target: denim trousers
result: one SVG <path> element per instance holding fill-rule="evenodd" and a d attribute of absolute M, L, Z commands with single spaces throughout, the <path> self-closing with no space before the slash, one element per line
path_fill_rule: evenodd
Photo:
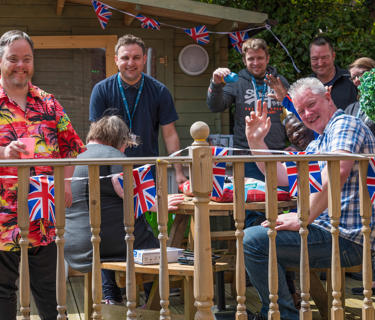
<path fill-rule="evenodd" d="M 30 281 L 30 287 L 39 315 L 42 320 L 52 320 L 57 318 L 56 285 L 56 261 L 57 257 L 56 246 L 54 242 L 46 246 L 41 246 L 28 249 Z M 17 299 L 16 292 L 18 289 L 16 284 L 19 274 L 20 252 L 0 251 L 0 320 L 16 320 L 17 308 Z"/>
<path fill-rule="evenodd" d="M 245 264 L 246 270 L 252 283 L 257 290 L 262 303 L 261 313 L 267 317 L 269 307 L 268 268 L 269 239 L 267 233 L 269 229 L 261 226 L 254 226 L 244 230 L 244 244 Z M 278 275 L 278 302 L 281 319 L 290 320 L 299 319 L 299 312 L 295 307 L 286 280 L 285 271 L 287 267 L 299 267 L 300 261 L 300 246 L 301 242 L 299 233 L 295 231 L 278 231 L 276 238 L 277 261 Z M 308 240 L 309 262 L 311 268 L 327 268 L 331 266 L 331 251 L 332 245 L 330 232 L 316 225 L 308 225 Z M 356 265 L 362 263 L 362 246 L 339 236 L 339 242 L 341 262 L 341 267 L 346 267 Z"/>
<path fill-rule="evenodd" d="M 122 302 L 122 294 L 121 289 L 117 286 L 115 278 L 115 272 L 111 270 L 103 269 L 101 270 L 102 278 L 102 291 L 104 299 L 113 300 L 117 302 Z M 153 284 L 152 282 L 148 282 L 143 284 L 145 295 L 145 300 L 147 301 Z"/>

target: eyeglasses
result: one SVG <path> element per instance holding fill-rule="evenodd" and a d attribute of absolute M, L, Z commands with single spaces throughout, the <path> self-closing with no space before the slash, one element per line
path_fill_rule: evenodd
<path fill-rule="evenodd" d="M 363 75 L 365 71 L 363 71 L 363 72 L 356 75 L 351 76 L 350 80 L 351 79 L 353 81 L 355 81 L 357 78 L 359 80 Z"/>

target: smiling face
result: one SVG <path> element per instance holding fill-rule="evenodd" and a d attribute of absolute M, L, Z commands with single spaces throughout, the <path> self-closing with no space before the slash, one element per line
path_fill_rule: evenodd
<path fill-rule="evenodd" d="M 311 67 L 312 71 L 316 74 L 317 78 L 324 83 L 326 83 L 333 79 L 335 72 L 335 68 L 334 64 L 335 58 L 335 52 L 330 48 L 328 44 L 323 45 L 312 45 L 310 49 L 310 59 Z"/>
<path fill-rule="evenodd" d="M 305 126 L 320 134 L 323 133 L 325 128 L 332 116 L 336 110 L 336 108 L 332 100 L 329 91 L 324 94 L 314 94 L 310 89 L 306 89 L 295 97 L 293 99 L 294 105 L 296 110 L 300 116 Z"/>
<path fill-rule="evenodd" d="M 13 89 L 13 88 L 20 89 L 27 87 L 29 82 L 33 76 L 34 68 L 33 52 L 31 47 L 29 43 L 24 39 L 20 39 L 12 42 L 9 46 L 5 47 L 3 55 L 0 59 L 1 84 L 6 88 Z"/>
<path fill-rule="evenodd" d="M 252 49 L 248 49 L 244 58 L 244 62 L 248 71 L 255 77 L 258 78 L 263 78 L 265 75 L 269 60 L 269 57 L 263 49 L 258 49 L 256 50 Z"/>
<path fill-rule="evenodd" d="M 142 72 L 146 63 L 147 56 L 143 54 L 143 50 L 139 45 L 135 44 L 126 45 L 122 46 L 118 49 L 118 53 L 115 56 L 115 62 L 120 72 L 122 80 L 126 82 L 127 84 L 132 85 L 136 83 L 140 80 Z"/>

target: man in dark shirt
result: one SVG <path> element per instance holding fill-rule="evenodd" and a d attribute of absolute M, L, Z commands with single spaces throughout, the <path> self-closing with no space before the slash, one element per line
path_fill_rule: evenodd
<path fill-rule="evenodd" d="M 115 62 L 119 70 L 118 73 L 97 83 L 93 89 L 90 100 L 90 112 L 89 117 L 90 121 L 98 121 L 104 114 L 108 115 L 108 109 L 114 109 L 116 114 L 120 115 L 128 126 L 132 133 L 140 137 L 141 141 L 137 147 L 127 148 L 125 154 L 130 157 L 158 156 L 158 135 L 160 126 L 168 154 L 179 150 L 180 146 L 179 138 L 175 126 L 175 122 L 178 118 L 172 97 L 165 85 L 150 76 L 144 74 L 143 70 L 147 60 L 145 45 L 142 39 L 129 34 L 119 38 L 115 48 Z M 176 164 L 176 182 L 181 183 L 186 181 L 181 165 Z"/>
<path fill-rule="evenodd" d="M 345 109 L 350 104 L 357 100 L 357 90 L 350 78 L 350 72 L 335 65 L 335 52 L 331 42 L 326 37 L 316 37 L 311 41 L 309 49 L 310 51 L 310 58 L 311 68 L 314 76 L 320 80 L 325 86 L 331 86 L 331 96 L 336 106 L 341 109 Z"/>

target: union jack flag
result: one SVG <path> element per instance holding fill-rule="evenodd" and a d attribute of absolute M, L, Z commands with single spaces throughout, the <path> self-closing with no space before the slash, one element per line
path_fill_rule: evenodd
<path fill-rule="evenodd" d="M 146 17 L 140 14 L 139 13 L 136 17 L 140 22 L 141 20 L 141 27 L 147 29 L 160 30 L 160 23 L 154 19 Z"/>
<path fill-rule="evenodd" d="M 55 224 L 55 216 L 54 193 L 54 180 L 53 176 L 40 175 L 30 177 L 30 184 L 28 198 L 29 217 L 31 222 L 40 219 L 45 219 Z"/>
<path fill-rule="evenodd" d="M 375 197 L 375 162 L 374 158 L 370 158 L 369 163 L 367 177 L 367 182 L 368 190 L 372 205 L 373 203 L 374 205 Z"/>
<path fill-rule="evenodd" d="M 105 29 L 108 22 L 112 14 L 111 10 L 110 12 L 108 6 L 99 1 L 91 0 L 93 1 L 91 1 L 98 19 L 103 30 Z"/>
<path fill-rule="evenodd" d="M 139 218 L 143 213 L 147 211 L 155 204 L 156 192 L 155 184 L 151 170 L 151 165 L 144 165 L 144 166 L 133 169 L 133 183 L 134 207 L 135 213 L 134 215 L 135 219 Z M 123 172 L 117 176 L 118 181 L 123 189 Z"/>
<path fill-rule="evenodd" d="M 222 162 L 218 163 L 213 163 L 213 190 L 211 196 L 216 197 L 222 197 L 223 195 L 224 182 L 225 178 L 225 172 L 226 164 L 225 162 Z M 228 152 L 227 148 L 216 147 L 212 147 L 212 155 L 215 156 L 226 156 Z"/>
<path fill-rule="evenodd" d="M 232 45 L 239 53 L 242 53 L 242 45 L 245 40 L 249 38 L 247 32 L 244 32 L 239 31 L 235 32 L 229 33 L 229 38 Z"/>
<path fill-rule="evenodd" d="M 207 31 L 207 29 L 205 25 L 201 26 L 199 26 L 192 28 L 184 29 L 185 33 L 189 35 L 191 37 L 199 44 L 208 44 L 209 42 L 209 35 Z"/>
<path fill-rule="evenodd" d="M 319 165 L 317 161 L 309 161 L 309 179 L 310 193 L 322 192 L 322 188 L 321 173 Z M 292 196 L 297 196 L 297 183 L 298 173 L 296 163 L 297 162 L 291 161 L 286 163 L 289 186 L 289 191 Z M 303 152 L 291 152 L 288 154 L 295 155 L 303 155 L 309 153 Z"/>

